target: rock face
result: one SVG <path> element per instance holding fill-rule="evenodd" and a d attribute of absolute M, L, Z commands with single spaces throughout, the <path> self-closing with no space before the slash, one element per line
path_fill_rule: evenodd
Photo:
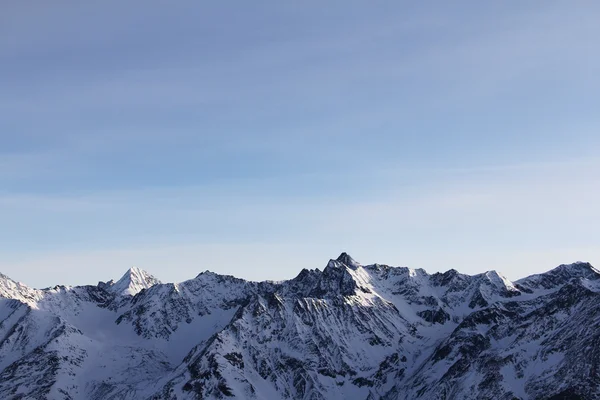
<path fill-rule="evenodd" d="M 562 265 L 546 273 L 511 282 L 495 271 L 469 276 L 453 270 L 429 275 L 425 271 L 377 264 L 363 266 L 344 253 L 321 270 L 303 270 L 296 278 L 282 282 L 251 282 L 207 272 L 179 284 L 163 284 L 144 271 L 133 267 L 118 281 L 91 286 L 32 289 L 0 274 L 0 399 L 346 399 L 600 399 L 600 272 L 587 263 Z"/>

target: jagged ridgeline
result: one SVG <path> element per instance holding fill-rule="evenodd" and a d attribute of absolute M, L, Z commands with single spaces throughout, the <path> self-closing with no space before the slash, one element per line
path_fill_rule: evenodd
<path fill-rule="evenodd" d="M 146 272 L 133 267 L 120 280 L 91 286 L 33 289 L 0 274 L 0 398 L 7 399 L 401 399 L 600 399 L 600 273 L 587 263 L 562 265 L 548 272 L 512 282 L 493 271 L 469 277 L 454 270 L 430 275 L 420 269 L 399 268 L 378 264 L 363 266 L 344 253 L 321 270 L 302 270 L 296 278 L 281 282 L 253 282 L 207 272 L 185 282 L 163 284 Z"/>

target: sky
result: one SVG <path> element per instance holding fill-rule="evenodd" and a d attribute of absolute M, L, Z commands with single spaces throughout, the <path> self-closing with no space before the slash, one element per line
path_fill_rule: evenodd
<path fill-rule="evenodd" d="M 469 275 L 495 269 L 512 280 L 578 260 L 600 265 L 600 100 L 599 3 L 595 1 L 413 2 L 406 1 L 256 2 L 140 1 L 0 1 L 0 272 L 34 287 L 87 284 L 119 278 L 131 265 L 143 268 L 165 282 L 183 281 L 208 270 L 254 280 L 293 278 L 303 268 L 322 268 L 344 250 L 364 264 L 375 263 L 422 268 L 431 273 L 454 268 Z"/>

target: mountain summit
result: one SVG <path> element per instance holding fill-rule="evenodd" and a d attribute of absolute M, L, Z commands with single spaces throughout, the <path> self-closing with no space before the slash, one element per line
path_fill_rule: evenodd
<path fill-rule="evenodd" d="M 160 281 L 146 271 L 136 267 L 132 267 L 115 283 L 109 286 L 111 291 L 117 294 L 134 296 L 142 290 L 161 283 Z"/>
<path fill-rule="evenodd" d="M 91 286 L 31 289 L 0 274 L 0 399 L 117 399 L 124 400 L 246 399 L 363 400 L 588 399 L 600 399 L 600 273 L 589 264 L 575 263 L 513 282 L 493 271 L 470 276 L 454 270 L 430 275 L 423 270 L 377 264 L 361 265 L 345 252 L 322 269 L 303 270 L 295 279 L 279 282 L 252 282 L 208 272 L 183 282 L 162 284 L 142 269 L 132 268 L 118 281 Z"/>
<path fill-rule="evenodd" d="M 335 260 L 351 268 L 355 269 L 362 266 L 361 265 L 361 264 L 354 260 L 350 255 L 345 252 L 344 252 L 340 254 L 340 256 Z"/>

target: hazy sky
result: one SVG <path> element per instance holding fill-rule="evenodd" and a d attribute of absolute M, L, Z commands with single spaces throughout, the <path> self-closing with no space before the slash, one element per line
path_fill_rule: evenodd
<path fill-rule="evenodd" d="M 167 281 L 185 280 L 206 269 L 257 280 L 291 278 L 303 268 L 320 268 L 344 250 L 361 262 L 408 266 L 434 272 L 454 268 L 469 274 L 496 269 L 513 279 L 580 259 L 600 265 L 600 2 L 592 1 L 415 2 L 411 1 L 250 2 L 148 1 L 2 1 L 0 5 L 0 271 L 33 286 L 92 283 L 117 277 L 134 264 Z"/>

